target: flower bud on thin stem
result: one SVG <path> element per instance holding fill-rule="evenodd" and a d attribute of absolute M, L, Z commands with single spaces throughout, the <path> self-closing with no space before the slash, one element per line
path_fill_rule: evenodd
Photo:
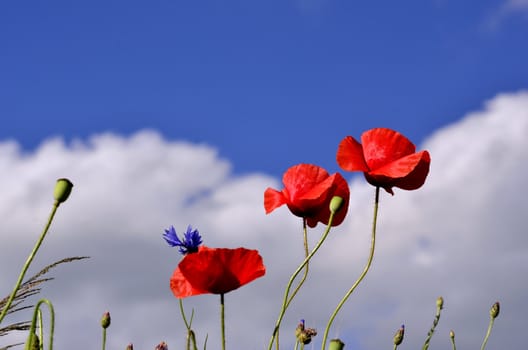
<path fill-rule="evenodd" d="M 168 346 L 166 342 L 163 341 L 159 343 L 155 348 L 155 350 L 168 350 Z"/>
<path fill-rule="evenodd" d="M 442 297 L 441 296 L 437 298 L 436 303 L 436 312 L 435 317 L 433 321 L 433 324 L 429 331 L 426 339 L 422 348 L 422 350 L 427 350 L 429 346 L 430 341 L 437 325 L 439 321 L 441 313 L 442 308 L 443 310 L 444 301 Z"/>
<path fill-rule="evenodd" d="M 73 186 L 72 182 L 69 180 L 65 178 L 60 178 L 62 179 L 58 179 L 54 190 L 54 197 L 57 206 L 67 200 L 72 190 Z"/>
<path fill-rule="evenodd" d="M 455 338 L 455 334 L 453 330 L 451 330 L 449 334 L 451 341 L 452 345 L 452 349 L 455 350 L 456 350 Z"/>
<path fill-rule="evenodd" d="M 400 328 L 398 329 L 393 338 L 393 340 L 395 347 L 393 348 L 395 348 L 401 344 L 404 338 L 405 326 L 402 324 Z"/>
<path fill-rule="evenodd" d="M 334 339 L 330 340 L 329 348 L 327 349 L 332 350 L 343 350 L 345 345 L 340 339 Z"/>
<path fill-rule="evenodd" d="M 343 198 L 338 196 L 335 196 L 331 199 L 329 207 L 331 213 L 335 213 L 334 214 L 340 210 L 344 202 L 344 200 Z"/>
<path fill-rule="evenodd" d="M 129 343 L 126 348 L 126 350 L 133 350 L 133 344 L 131 343 Z"/>
<path fill-rule="evenodd" d="M 497 318 L 500 312 L 500 305 L 498 301 L 492 305 L 492 306 L 490 310 L 490 316 L 495 319 L 496 318 Z"/>
<path fill-rule="evenodd" d="M 111 323 L 111 319 L 109 311 L 105 311 L 103 315 L 101 321 L 101 325 L 103 329 L 105 329 L 109 327 Z"/>
<path fill-rule="evenodd" d="M 500 310 L 500 305 L 498 301 L 497 302 L 493 304 L 491 308 L 489 313 L 490 315 L 490 319 L 487 331 L 483 342 L 480 350 L 484 350 L 486 346 L 489 337 L 495 320 L 499 314 Z"/>

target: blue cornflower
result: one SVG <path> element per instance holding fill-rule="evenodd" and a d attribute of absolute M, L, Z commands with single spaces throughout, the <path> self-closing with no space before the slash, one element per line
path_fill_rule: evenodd
<path fill-rule="evenodd" d="M 198 251 L 198 247 L 202 242 L 202 238 L 199 233 L 197 229 L 193 230 L 190 224 L 185 232 L 182 240 L 178 237 L 175 230 L 172 225 L 168 230 L 165 230 L 165 234 L 163 234 L 163 237 L 170 246 L 174 247 L 178 247 L 179 252 L 184 255 L 190 253 L 194 253 Z"/>

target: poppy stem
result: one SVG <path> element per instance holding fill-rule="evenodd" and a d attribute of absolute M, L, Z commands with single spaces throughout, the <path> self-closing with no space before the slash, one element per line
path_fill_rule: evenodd
<path fill-rule="evenodd" d="M 310 253 L 297 268 L 290 278 L 286 287 L 284 295 L 283 302 L 279 315 L 268 346 L 268 350 L 272 350 L 273 343 L 278 334 L 281 323 L 284 316 L 287 308 L 289 304 L 289 292 L 293 283 L 295 279 L 298 275 L 308 263 L 309 261 L 321 246 L 327 237 L 331 229 L 334 216 L 334 212 L 331 212 L 327 226 L 323 234 L 318 242 Z"/>
<path fill-rule="evenodd" d="M 368 259 L 363 271 L 359 277 L 354 283 L 344 296 L 337 306 L 329 319 L 323 336 L 322 345 L 322 350 L 325 350 L 326 342 L 328 336 L 329 330 L 335 318 L 342 307 L 356 288 L 361 282 L 364 278 L 369 270 L 373 259 L 375 248 L 376 229 L 379 203 L 380 186 L 376 186 L 375 197 L 373 220 L 372 225 L 371 240 L 370 251 Z"/>
<path fill-rule="evenodd" d="M 309 271 L 309 262 L 308 260 L 304 268 L 304 273 L 299 283 L 293 292 L 292 292 L 286 305 L 286 307 L 289 307 L 289 305 L 302 286 L 306 279 Z M 309 255 L 309 251 L 307 233 L 307 228 L 306 219 L 303 219 L 303 239 L 305 258 Z"/>
<path fill-rule="evenodd" d="M 224 298 L 224 294 L 222 293 L 220 294 L 221 314 L 221 330 L 222 346 L 222 350 L 225 350 L 226 348 L 225 329 L 225 313 Z"/>
<path fill-rule="evenodd" d="M 12 292 L 0 315 L 0 324 L 7 314 L 18 291 L 26 273 L 30 265 L 42 243 L 50 227 L 56 212 L 60 204 L 56 199 L 53 205 L 52 210 L 49 217 L 45 227 L 34 247 L 27 259 L 19 275 L 18 279 Z"/>

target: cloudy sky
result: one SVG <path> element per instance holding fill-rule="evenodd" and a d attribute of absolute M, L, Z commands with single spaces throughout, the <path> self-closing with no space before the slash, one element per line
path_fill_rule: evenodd
<path fill-rule="evenodd" d="M 176 300 L 168 288 L 168 279 L 181 257 L 160 238 L 163 230 L 173 224 L 180 233 L 190 224 L 198 228 L 209 246 L 259 248 L 267 267 L 267 276 L 227 295 L 228 348 L 262 349 L 266 346 L 278 313 L 284 285 L 302 256 L 300 221 L 283 208 L 265 216 L 262 195 L 267 187 L 281 188 L 281 175 L 288 167 L 301 162 L 317 163 L 332 172 L 339 171 L 334 157 L 339 141 L 348 134 L 358 138 L 365 129 L 382 126 L 399 130 L 432 154 L 431 172 L 423 188 L 410 192 L 396 190 L 394 196 L 382 193 L 376 256 L 370 273 L 338 317 L 329 336 L 342 338 L 350 349 L 368 350 L 392 347 L 392 334 L 404 322 L 407 333 L 402 349 L 419 348 L 432 322 L 437 296 L 444 296 L 445 308 L 431 349 L 449 347 L 448 330 L 455 330 L 459 348 L 478 348 L 486 331 L 489 307 L 498 299 L 503 307 L 487 348 L 523 348 L 528 308 L 525 302 L 528 269 L 527 204 L 522 192 L 528 172 L 528 70 L 528 51 L 523 41 L 528 35 L 528 2 L 522 0 L 465 2 L 442 0 L 409 2 L 408 8 L 387 1 L 358 4 L 319 0 L 231 1 L 227 4 L 207 0 L 200 5 L 154 2 L 147 7 L 139 2 L 41 3 L 0 5 L 0 167 L 0 219 L 0 295 L 8 294 L 50 211 L 55 179 L 68 176 L 75 185 L 71 198 L 61 208 L 31 272 L 66 256 L 89 255 L 89 260 L 58 267 L 41 294 L 53 301 L 57 312 L 56 347 L 100 346 L 100 317 L 106 309 L 113 313 L 108 346 L 122 349 L 130 342 L 146 350 L 164 339 L 172 349 L 183 347 L 184 331 Z M 286 348 L 292 344 L 291 332 L 301 317 L 322 333 L 332 308 L 361 271 L 367 256 L 374 189 L 358 176 L 345 173 L 351 187 L 350 211 L 344 223 L 335 229 L 312 263 L 309 280 L 285 318 L 281 340 Z M 210 349 L 219 347 L 218 297 L 205 295 L 184 300 L 187 309 L 195 308 L 195 325 L 201 345 L 208 333 Z M 309 233 L 313 245 L 324 229 L 320 225 Z"/>

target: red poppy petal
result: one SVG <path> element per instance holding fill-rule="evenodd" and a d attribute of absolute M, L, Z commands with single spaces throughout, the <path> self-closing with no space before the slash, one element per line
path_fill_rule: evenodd
<path fill-rule="evenodd" d="M 318 221 L 324 224 L 328 224 L 330 216 L 330 212 L 329 205 L 332 198 L 336 196 L 343 198 L 344 202 L 340 210 L 336 214 L 333 219 L 332 226 L 340 225 L 343 221 L 347 213 L 350 193 L 348 184 L 341 174 L 335 172 L 329 179 L 331 183 L 323 205 L 319 209 L 319 210 L 311 219 L 307 221 L 308 226 L 315 227 Z"/>
<path fill-rule="evenodd" d="M 374 128 L 363 133 L 361 138 L 364 158 L 368 166 L 371 171 L 376 171 L 380 168 L 399 159 L 409 155 L 415 153 L 415 146 L 403 135 L 393 130 L 385 128 Z"/>
<path fill-rule="evenodd" d="M 422 162 L 429 158 L 429 155 L 427 151 L 422 151 L 401 158 L 389 163 L 384 166 L 370 172 L 369 171 L 369 175 L 374 176 L 379 175 L 384 176 L 388 178 L 396 179 L 403 178 L 407 176 Z"/>
<path fill-rule="evenodd" d="M 207 291 L 197 289 L 192 286 L 182 274 L 179 268 L 176 268 L 170 280 L 170 288 L 174 295 L 178 298 L 183 298 L 191 296 L 196 295 L 207 293 Z"/>
<path fill-rule="evenodd" d="M 205 290 L 209 293 L 218 294 L 223 294 L 238 288 L 243 285 L 250 282 L 256 278 L 261 276 L 266 272 L 262 263 L 262 258 L 259 260 L 252 255 L 256 254 L 259 258 L 258 252 L 249 250 L 243 248 L 233 249 L 219 248 L 215 249 L 202 250 L 196 253 L 189 254 L 180 262 L 179 267 L 182 274 L 194 289 L 199 290 Z"/>
<path fill-rule="evenodd" d="M 428 151 L 424 151 L 417 153 L 422 155 L 419 163 L 415 167 L 408 175 L 401 179 L 396 182 L 395 186 L 405 190 L 414 190 L 420 188 L 424 183 L 427 176 L 429 172 L 430 164 L 430 157 Z"/>
<path fill-rule="evenodd" d="M 314 186 L 328 178 L 329 174 L 326 170 L 318 166 L 310 164 L 299 164 L 289 168 L 283 176 L 283 182 L 288 194 L 290 202 L 296 198 L 302 196 L 311 190 Z"/>
<path fill-rule="evenodd" d="M 225 250 L 226 258 L 225 263 L 229 266 L 229 270 L 237 277 L 240 283 L 240 287 L 264 275 L 266 270 L 262 259 L 257 250 L 251 250 L 243 248 Z"/>
<path fill-rule="evenodd" d="M 337 153 L 336 158 L 337 162 L 342 169 L 348 171 L 361 171 L 365 172 L 369 170 L 363 154 L 363 150 L 362 145 L 358 142 L 351 136 L 347 136 L 339 144 Z"/>
<path fill-rule="evenodd" d="M 286 199 L 283 193 L 271 188 L 267 188 L 264 194 L 264 206 L 266 214 L 269 214 L 270 212 L 286 203 Z"/>

